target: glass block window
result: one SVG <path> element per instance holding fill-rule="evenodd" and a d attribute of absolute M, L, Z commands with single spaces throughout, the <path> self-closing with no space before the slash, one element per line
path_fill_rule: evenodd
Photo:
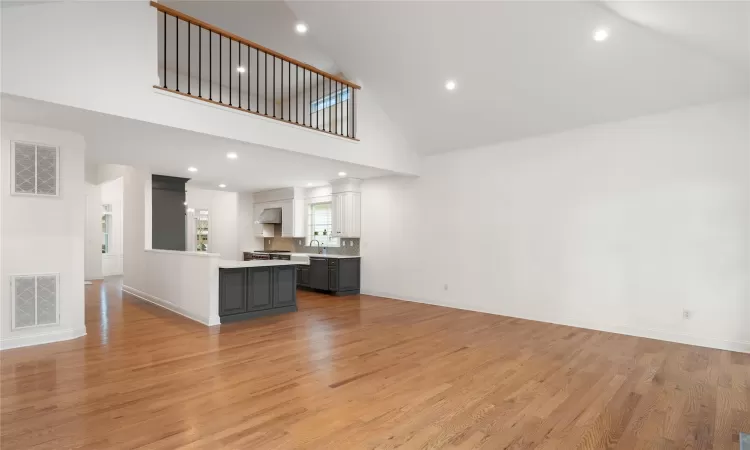
<path fill-rule="evenodd" d="M 59 175 L 59 153 L 58 148 L 49 146 L 18 142 L 13 142 L 11 172 L 13 194 L 54 196 L 58 195 Z"/>
<path fill-rule="evenodd" d="M 308 225 L 309 223 L 308 242 L 316 240 L 320 242 L 321 247 L 339 247 L 339 239 L 332 235 L 332 202 L 326 202 L 311 204 L 309 208 Z"/>
<path fill-rule="evenodd" d="M 55 324 L 59 323 L 58 274 L 46 274 L 44 275 L 20 275 L 12 277 L 12 329 Z"/>

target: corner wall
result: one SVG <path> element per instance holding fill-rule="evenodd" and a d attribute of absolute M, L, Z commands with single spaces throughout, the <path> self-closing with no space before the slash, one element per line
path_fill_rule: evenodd
<path fill-rule="evenodd" d="M 81 135 L 66 131 L 3 121 L 0 126 L 2 132 L 0 168 L 0 254 L 0 348 L 4 349 L 72 339 L 86 334 L 84 312 L 84 236 L 86 209 L 86 189 L 84 179 L 84 162 L 85 142 Z M 49 198 L 11 195 L 9 178 L 11 145 L 12 140 L 40 143 L 59 147 L 59 196 Z M 18 274 L 36 274 L 41 273 L 59 273 L 59 308 L 60 320 L 58 325 L 15 330 L 11 329 L 11 305 L 10 276 Z"/>
<path fill-rule="evenodd" d="M 705 346 L 750 352 L 750 115 L 748 102 L 738 100 L 590 127 L 554 135 L 427 157 L 422 178 L 388 178 L 368 180 L 363 184 L 362 264 L 364 293 Z M 685 309 L 691 318 L 682 318 Z"/>

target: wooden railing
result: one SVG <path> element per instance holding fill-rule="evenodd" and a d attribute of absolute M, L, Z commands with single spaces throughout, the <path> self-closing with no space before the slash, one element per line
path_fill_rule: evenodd
<path fill-rule="evenodd" d="M 297 125 L 356 140 L 356 92 L 362 88 L 354 83 L 316 68 L 156 2 L 150 2 L 159 12 L 159 61 L 160 85 L 155 88 Z"/>

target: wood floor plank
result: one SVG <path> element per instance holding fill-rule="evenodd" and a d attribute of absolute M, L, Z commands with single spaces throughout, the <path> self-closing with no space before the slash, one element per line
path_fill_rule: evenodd
<path fill-rule="evenodd" d="M 86 286 L 87 337 L 71 341 L 0 352 L 0 448 L 5 449 L 177 449 L 434 449 L 739 449 L 739 432 L 750 431 L 750 355 L 721 351 L 518 319 L 367 296 L 338 298 L 311 292 L 299 292 L 299 312 L 209 328 L 123 293 L 117 278 Z"/>

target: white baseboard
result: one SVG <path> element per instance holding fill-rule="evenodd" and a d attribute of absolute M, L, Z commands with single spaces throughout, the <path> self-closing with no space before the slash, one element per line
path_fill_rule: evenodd
<path fill-rule="evenodd" d="M 610 324 L 596 324 L 572 320 L 562 320 L 524 315 L 511 315 L 505 312 L 494 311 L 482 306 L 431 301 L 427 299 L 399 296 L 384 292 L 369 291 L 363 290 L 361 294 L 419 303 L 484 313 L 567 326 L 653 339 L 703 347 L 746 353 L 750 353 L 750 342 L 725 340 L 716 338 L 682 334 L 669 331 Z"/>
<path fill-rule="evenodd" d="M 216 315 L 209 317 L 208 325 L 210 326 L 219 325 L 221 324 L 220 320 L 220 316 Z"/>
<path fill-rule="evenodd" d="M 217 317 L 210 317 L 208 318 L 197 315 L 183 309 L 178 306 L 158 297 L 149 294 L 129 286 L 123 284 L 122 289 L 126 292 L 141 299 L 166 309 L 192 320 L 208 326 L 218 325 L 220 323 Z"/>
<path fill-rule="evenodd" d="M 78 338 L 86 335 L 86 327 L 77 329 L 71 328 L 51 330 L 46 330 L 45 332 L 32 335 L 28 334 L 0 339 L 0 350 L 4 350 L 9 349 L 65 341 Z"/>

